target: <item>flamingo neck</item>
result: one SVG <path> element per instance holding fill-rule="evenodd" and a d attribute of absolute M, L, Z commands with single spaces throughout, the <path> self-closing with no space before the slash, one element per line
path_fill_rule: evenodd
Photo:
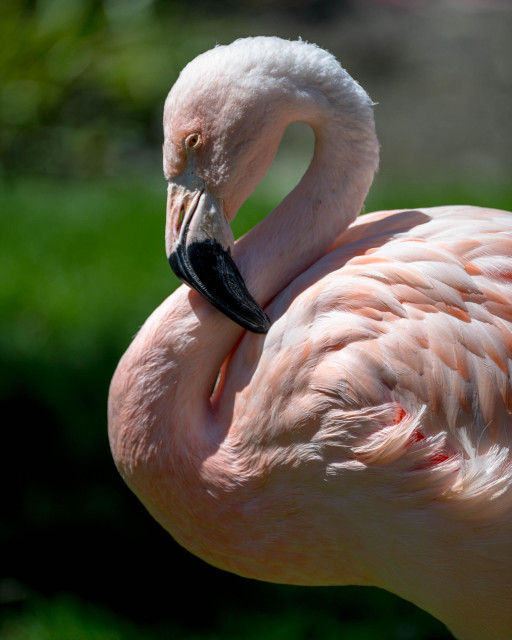
<path fill-rule="evenodd" d="M 362 208 L 378 165 L 378 146 L 371 109 L 366 105 L 365 118 L 350 120 L 345 113 L 324 105 L 321 109 L 299 113 L 286 124 L 297 120 L 309 123 L 315 134 L 315 151 L 307 171 L 295 189 L 258 225 L 236 243 L 234 255 L 238 266 L 250 291 L 260 304 L 265 305 L 291 281 L 329 251 L 335 240 L 356 218 Z"/>
<path fill-rule="evenodd" d="M 208 435 L 208 428 L 212 421 L 210 397 L 216 374 L 225 355 L 216 342 L 226 342 L 225 332 L 229 333 L 232 323 L 187 286 L 182 285 L 157 308 L 146 321 L 119 363 L 110 385 L 108 413 L 110 447 L 117 467 L 126 482 L 157 520 L 164 523 L 166 510 L 172 510 L 174 522 L 163 525 L 177 538 L 186 544 L 184 537 L 194 505 L 193 495 L 195 482 L 200 482 L 199 469 L 203 460 L 214 452 L 216 444 Z"/>

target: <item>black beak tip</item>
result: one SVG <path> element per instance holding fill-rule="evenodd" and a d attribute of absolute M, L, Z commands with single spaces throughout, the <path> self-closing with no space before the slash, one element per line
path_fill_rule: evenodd
<path fill-rule="evenodd" d="M 252 297 L 248 291 L 241 275 L 229 253 L 216 241 L 207 241 L 190 243 L 185 249 L 183 244 L 179 244 L 169 256 L 168 261 L 175 275 L 198 292 L 225 315 L 248 331 L 259 334 L 266 334 L 271 326 L 271 321 L 265 312 Z"/>
<path fill-rule="evenodd" d="M 261 314 L 260 312 L 259 317 L 249 320 L 245 322 L 242 320 L 238 321 L 241 326 L 250 331 L 254 333 L 261 334 L 265 334 L 270 330 L 271 322 L 267 314 L 260 308 Z"/>

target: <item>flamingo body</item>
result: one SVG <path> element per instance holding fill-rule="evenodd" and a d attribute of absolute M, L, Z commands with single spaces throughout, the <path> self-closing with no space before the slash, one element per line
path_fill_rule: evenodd
<path fill-rule="evenodd" d="M 170 180 L 166 239 L 171 265 L 192 288 L 182 286 L 151 315 L 122 359 L 112 382 L 109 403 L 110 442 L 119 471 L 156 519 L 183 545 L 217 567 L 262 580 L 308 585 L 369 584 L 386 588 L 418 604 L 444 621 L 459 639 L 512 638 L 512 213 L 466 206 L 372 213 L 356 219 L 376 167 L 377 147 L 369 98 L 329 55 L 312 45 L 256 37 L 202 55 L 185 70 L 166 102 L 165 170 Z M 318 139 L 312 164 L 298 187 L 267 219 L 233 246 L 227 224 L 267 168 L 286 124 L 296 118 L 310 123 Z M 227 99 L 214 109 L 219 93 Z M 220 60 L 230 64 L 216 73 Z"/>

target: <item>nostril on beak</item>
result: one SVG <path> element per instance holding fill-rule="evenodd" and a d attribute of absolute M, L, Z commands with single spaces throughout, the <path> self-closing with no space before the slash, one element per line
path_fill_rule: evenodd
<path fill-rule="evenodd" d="M 180 209 L 176 228 L 176 232 L 179 232 L 181 228 L 183 222 L 185 209 L 183 204 Z"/>

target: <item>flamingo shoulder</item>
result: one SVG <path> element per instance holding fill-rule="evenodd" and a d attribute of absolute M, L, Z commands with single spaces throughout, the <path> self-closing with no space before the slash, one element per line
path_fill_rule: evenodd
<path fill-rule="evenodd" d="M 268 309 L 275 323 L 264 342 L 247 335 L 233 355 L 228 372 L 238 391 L 233 401 L 238 434 L 249 434 L 252 444 L 266 442 L 277 449 L 288 448 L 289 459 L 323 460 L 325 477 L 347 464 L 378 465 L 386 461 L 422 474 L 422 491 L 428 485 L 434 494 L 481 497 L 483 504 L 490 495 L 507 494 L 508 498 L 490 502 L 500 510 L 512 502 L 512 468 L 510 448 L 512 437 L 512 282 L 510 276 L 512 249 L 512 213 L 471 207 L 442 207 L 411 211 L 380 212 L 361 217 L 341 238 L 338 245 L 276 297 Z"/>

